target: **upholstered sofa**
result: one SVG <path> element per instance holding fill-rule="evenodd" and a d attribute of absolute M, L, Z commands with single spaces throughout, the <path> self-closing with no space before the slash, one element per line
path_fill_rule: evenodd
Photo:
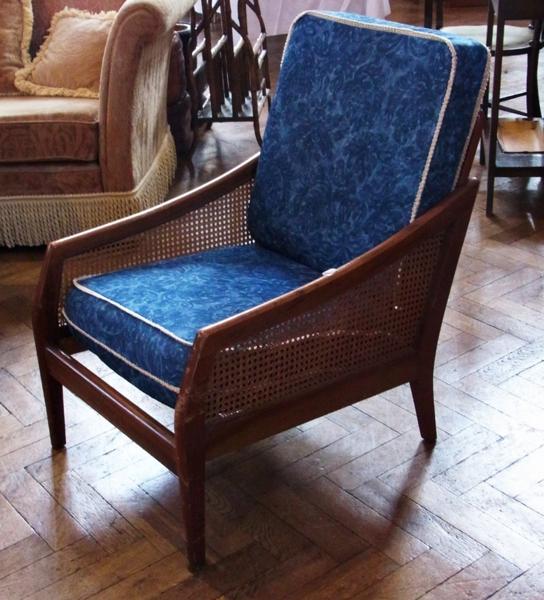
<path fill-rule="evenodd" d="M 16 95 L 0 96 L 0 245 L 38 245 L 127 215 L 162 201 L 165 197 L 176 169 L 176 149 L 167 121 L 167 95 L 172 103 L 176 102 L 175 92 L 167 89 L 174 25 L 192 7 L 192 0 L 33 0 L 34 18 L 31 49 L 34 53 L 42 43 L 53 14 L 66 6 L 93 11 L 119 10 L 108 37 L 103 60 L 98 99 Z"/>

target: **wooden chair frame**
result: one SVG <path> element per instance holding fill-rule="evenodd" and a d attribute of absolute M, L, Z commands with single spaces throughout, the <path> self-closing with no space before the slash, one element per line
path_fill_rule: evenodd
<path fill-rule="evenodd" d="M 410 383 L 422 438 L 431 443 L 436 439 L 433 391 L 433 372 L 436 348 L 445 307 L 478 187 L 477 181 L 467 181 L 480 131 L 478 126 L 471 140 L 457 190 L 439 204 L 379 246 L 338 268 L 332 275 L 323 276 L 295 290 L 221 322 L 199 330 L 175 407 L 174 432 L 169 430 L 80 363 L 72 354 L 82 349 L 69 332 L 60 312 L 69 283 L 76 275 L 110 271 L 122 264 L 135 264 L 134 257 L 146 235 L 180 218 L 190 218 L 200 210 L 213 210 L 217 205 L 230 206 L 240 200 L 240 190 L 244 190 L 242 205 L 245 210 L 259 155 L 217 179 L 162 205 L 139 214 L 50 244 L 47 250 L 34 304 L 33 324 L 52 444 L 58 450 L 66 444 L 62 389 L 64 385 L 179 476 L 189 565 L 194 569 L 205 563 L 205 465 L 206 461 L 404 383 Z M 238 408 L 225 417 L 207 415 L 207 396 L 219 357 L 236 360 L 236 352 L 225 352 L 264 332 L 280 330 L 283 343 L 274 345 L 274 356 L 286 359 L 290 373 L 303 373 L 305 352 L 300 352 L 300 343 L 318 343 L 335 357 L 335 347 L 346 348 L 342 339 L 361 332 L 338 330 L 335 310 L 324 316 L 320 308 L 341 298 L 346 313 L 357 315 L 362 303 L 350 300 L 352 291 L 365 284 L 373 291 L 386 272 L 393 273 L 395 282 L 404 276 L 406 256 L 425 247 L 433 247 L 432 263 L 421 255 L 430 266 L 425 290 L 420 275 L 408 280 L 406 292 L 420 297 L 421 312 L 410 326 L 414 339 L 399 353 L 359 363 L 351 371 L 319 381 L 309 390 L 295 387 L 286 397 L 244 408 L 245 390 L 244 385 L 228 400 Z M 332 322 L 332 332 L 340 335 L 300 335 L 300 323 L 309 313 Z M 367 339 L 371 341 L 380 331 L 388 331 L 388 315 L 383 322 L 370 328 Z M 238 210 L 226 219 L 228 227 L 244 218 Z M 233 242 L 228 236 L 203 245 L 210 247 Z M 123 247 L 114 262 L 106 262 L 115 248 Z M 277 377 L 290 386 L 289 375 L 280 373 Z M 197 240 L 199 228 L 191 227 L 189 234 Z M 259 381 L 260 372 L 249 372 L 251 380 Z M 142 260 L 152 262 L 157 257 L 151 252 Z M 149 249 L 161 244 L 159 238 L 153 238 Z M 394 311 L 396 320 L 407 318 Z M 267 365 L 266 346 L 263 342 L 264 360 Z M 373 311 L 372 302 L 364 310 Z M 250 342 L 252 352 L 257 342 Z"/>

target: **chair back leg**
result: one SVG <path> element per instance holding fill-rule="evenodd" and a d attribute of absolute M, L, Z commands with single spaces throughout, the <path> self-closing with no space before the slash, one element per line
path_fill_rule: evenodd
<path fill-rule="evenodd" d="M 432 443 L 436 442 L 437 434 L 435 417 L 434 398 L 433 373 L 432 368 L 418 379 L 410 382 L 410 385 L 416 412 L 420 433 L 422 437 L 426 442 Z"/>

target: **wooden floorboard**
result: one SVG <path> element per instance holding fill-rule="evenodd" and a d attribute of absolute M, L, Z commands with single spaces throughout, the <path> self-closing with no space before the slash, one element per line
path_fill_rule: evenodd
<path fill-rule="evenodd" d="M 196 578 L 187 571 L 180 520 L 180 500 L 176 479 L 162 466 L 68 392 L 67 396 L 67 449 L 56 453 L 50 449 L 30 322 L 32 296 L 44 249 L 0 249 L 0 599 L 195 599 L 240 598 L 441 600 L 544 599 L 544 193 L 540 179 L 497 179 L 495 218 L 484 216 L 485 172 L 475 163 L 474 174 L 484 176 L 441 332 L 435 380 L 439 441 L 432 452 L 421 443 L 409 390 L 401 387 L 263 441 L 209 464 L 207 487 L 208 567 Z M 225 171 L 257 150 L 250 126 L 221 124 L 202 136 L 191 163 L 180 166 L 172 195 Z M 172 411 L 142 395 L 88 354 L 84 363 L 116 384 L 166 425 L 172 425 Z M 393 0 L 394 18 L 414 23 L 421 17 L 421 5 L 410 0 Z M 450 8 L 445 14 L 447 23 L 483 22 L 486 10 Z M 514 89 L 523 79 L 523 63 L 515 60 L 506 67 L 507 85 Z M 271 40 L 273 71 L 277 70 L 282 40 Z"/>

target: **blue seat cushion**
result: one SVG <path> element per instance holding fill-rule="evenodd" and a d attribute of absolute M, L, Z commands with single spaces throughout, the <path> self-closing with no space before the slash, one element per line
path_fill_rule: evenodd
<path fill-rule="evenodd" d="M 378 245 L 434 205 L 455 189 L 488 74 L 488 51 L 482 44 L 462 37 L 344 13 L 307 12 L 294 23 L 286 49 L 261 152 L 254 193 L 249 208 L 249 224 L 252 235 L 261 244 L 321 271 L 336 267 Z"/>
<path fill-rule="evenodd" d="M 101 275 L 76 279 L 66 298 L 64 316 L 74 335 L 115 371 L 146 393 L 170 406 L 174 405 L 197 332 L 203 327 L 218 322 L 294 289 L 320 276 L 319 272 L 259 246 L 250 245 L 222 248 Z"/>

